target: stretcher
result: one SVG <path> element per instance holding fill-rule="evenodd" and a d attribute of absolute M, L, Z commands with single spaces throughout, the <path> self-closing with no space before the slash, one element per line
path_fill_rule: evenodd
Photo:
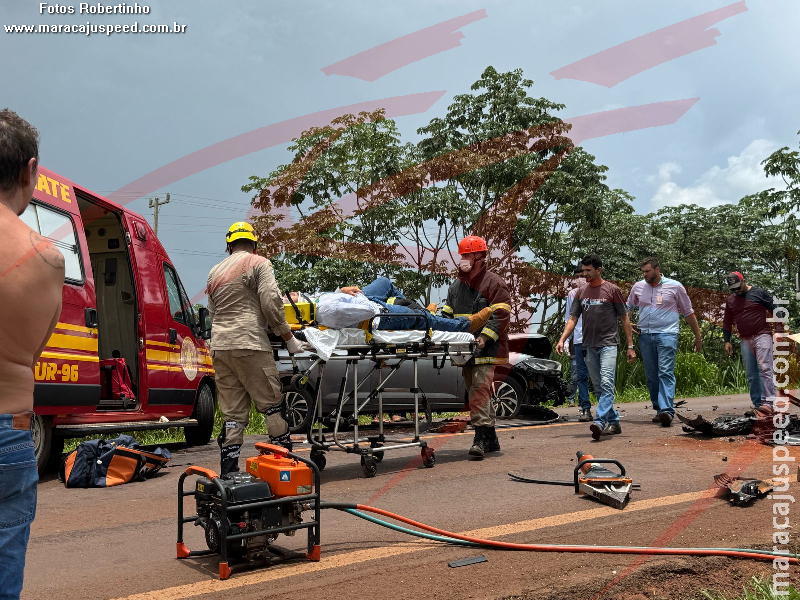
<path fill-rule="evenodd" d="M 307 439 L 311 447 L 311 459 L 321 471 L 326 465 L 325 452 L 336 451 L 359 455 L 365 477 L 373 477 L 377 472 L 377 466 L 386 452 L 419 446 L 423 465 L 431 469 L 435 464 L 434 452 L 420 436 L 420 414 L 423 409 L 429 427 L 431 420 L 431 408 L 418 384 L 418 360 L 449 361 L 464 365 L 476 352 L 475 337 L 467 332 L 452 332 L 425 330 L 394 330 L 374 329 L 379 319 L 383 326 L 390 325 L 395 318 L 409 319 L 409 314 L 382 313 L 370 319 L 367 329 L 327 329 L 323 331 L 311 327 L 303 328 L 305 340 L 313 350 L 311 366 L 293 376 L 293 385 L 306 384 L 315 368 L 317 372 L 317 388 L 313 411 L 312 423 L 308 428 Z M 383 393 L 388 390 L 387 385 L 405 361 L 411 361 L 413 369 L 413 386 L 407 389 L 414 397 L 414 436 L 413 441 L 386 439 L 383 424 Z M 332 435 L 323 433 L 323 380 L 326 364 L 331 361 L 346 361 L 346 367 L 338 398 Z M 358 413 L 369 403 L 376 400 L 378 407 L 378 435 L 359 436 Z M 352 402 L 352 439 L 345 439 L 339 427 L 345 422 L 341 415 Z M 378 373 L 379 383 L 364 400 L 359 400 L 358 391 L 374 372 Z M 359 383 L 358 364 L 363 361 L 372 362 L 372 368 L 369 374 Z M 422 318 L 428 319 L 424 314 L 417 314 Z"/>

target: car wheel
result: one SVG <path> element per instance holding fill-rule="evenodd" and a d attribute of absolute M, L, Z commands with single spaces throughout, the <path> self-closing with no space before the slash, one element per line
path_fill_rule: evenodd
<path fill-rule="evenodd" d="M 286 419 L 290 433 L 298 433 L 306 431 L 311 421 L 314 398 L 308 387 L 304 386 L 300 388 L 290 385 L 284 388 L 283 397 L 286 408 Z"/>
<path fill-rule="evenodd" d="M 502 381 L 495 381 L 492 399 L 492 403 L 495 411 L 496 418 L 514 418 L 519 415 L 523 403 L 524 393 L 523 387 L 512 377 L 508 377 Z"/>

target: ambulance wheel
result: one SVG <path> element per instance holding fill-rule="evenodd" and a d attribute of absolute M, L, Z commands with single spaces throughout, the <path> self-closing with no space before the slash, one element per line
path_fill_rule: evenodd
<path fill-rule="evenodd" d="M 365 456 L 361 456 L 361 462 L 362 470 L 366 478 L 370 478 L 375 476 L 377 472 L 377 465 L 376 461 L 371 458 Z"/>
<path fill-rule="evenodd" d="M 421 450 L 423 465 L 427 468 L 432 468 L 435 464 L 435 454 L 433 449 L 426 447 Z"/>
<path fill-rule="evenodd" d="M 39 472 L 44 472 L 50 460 L 51 454 L 53 450 L 54 440 L 52 424 L 52 417 L 35 414 L 32 420 L 31 431 L 34 444 L 34 450 Z M 60 444 L 63 452 L 63 439 L 61 439 Z"/>
<path fill-rule="evenodd" d="M 199 422 L 196 426 L 184 428 L 184 432 L 186 443 L 191 446 L 197 446 L 206 445 L 210 441 L 214 426 L 215 408 L 215 400 L 213 391 L 209 385 L 204 383 L 200 387 L 198 392 L 196 404 L 192 416 Z"/>
<path fill-rule="evenodd" d="M 324 452 L 318 452 L 312 451 L 310 456 L 310 460 L 316 465 L 320 472 L 324 470 L 327 462 Z"/>

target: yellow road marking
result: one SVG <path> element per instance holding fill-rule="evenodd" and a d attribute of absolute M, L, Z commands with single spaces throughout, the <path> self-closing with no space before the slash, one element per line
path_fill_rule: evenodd
<path fill-rule="evenodd" d="M 386 547 L 354 551 L 326 556 L 323 549 L 323 559 L 317 563 L 310 562 L 279 568 L 275 568 L 238 575 L 224 581 L 204 579 L 198 582 L 122 597 L 116 600 L 177 600 L 221 592 L 258 584 L 262 584 L 300 575 L 336 569 L 375 560 L 424 551 L 442 545 L 425 542 L 401 542 Z M 462 535 L 489 539 L 496 537 L 533 531 L 545 528 L 561 526 L 619 514 L 618 510 L 608 507 L 601 507 L 592 509 L 462 532 Z M 633 502 L 626 507 L 625 512 L 629 513 L 676 505 L 695 501 L 703 497 L 716 494 L 716 490 L 705 490 Z"/>

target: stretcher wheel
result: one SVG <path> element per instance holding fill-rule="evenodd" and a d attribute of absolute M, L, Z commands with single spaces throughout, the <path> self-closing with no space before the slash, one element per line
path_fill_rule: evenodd
<path fill-rule="evenodd" d="M 368 478 L 374 477 L 377 472 L 377 465 L 376 461 L 371 458 L 362 455 L 361 460 L 361 464 L 364 475 Z"/>
<path fill-rule="evenodd" d="M 435 464 L 435 454 L 433 449 L 426 447 L 421 450 L 423 465 L 427 468 L 432 468 Z"/>
<path fill-rule="evenodd" d="M 380 463 L 384 457 L 384 452 L 379 450 L 378 450 L 383 444 L 372 442 L 371 447 L 373 450 L 372 456 L 376 462 Z"/>
<path fill-rule="evenodd" d="M 318 467 L 319 471 L 323 471 L 326 465 L 327 461 L 324 453 L 319 451 L 312 451 L 310 455 L 311 461 Z"/>

